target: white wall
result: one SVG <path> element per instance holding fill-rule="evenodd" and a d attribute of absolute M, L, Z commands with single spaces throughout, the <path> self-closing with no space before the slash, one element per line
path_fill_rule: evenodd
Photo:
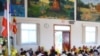
<path fill-rule="evenodd" d="M 68 22 L 70 22 L 68 20 L 64 20 L 63 23 L 61 19 L 45 19 L 39 18 L 41 19 L 37 18 L 17 18 L 17 22 L 18 24 L 21 23 L 25 22 L 26 23 L 38 23 L 40 27 L 39 30 L 40 33 L 39 34 L 40 38 L 39 36 L 39 45 L 44 47 L 45 47 L 46 50 L 49 50 L 51 47 L 52 46 L 54 45 L 54 37 L 53 33 L 54 35 L 53 30 L 53 26 L 54 24 L 58 24 L 71 25 L 71 47 L 74 45 L 78 46 L 76 47 L 84 45 L 90 46 L 90 45 L 94 46 L 95 45 L 99 45 L 100 43 L 99 38 L 100 40 L 100 34 L 99 36 L 100 30 L 100 25 L 99 27 L 100 23 L 98 22 L 85 22 L 77 21 L 73 24 L 69 24 Z M 97 44 L 84 44 L 82 38 L 83 38 L 82 35 L 82 25 L 86 25 L 97 26 L 98 28 L 98 33 Z M 34 48 L 32 49 L 36 50 L 36 48 L 38 45 L 22 45 L 18 44 L 17 43 L 16 48 L 19 49 L 22 47 L 25 49 Z M 47 28 L 44 27 L 44 24 L 47 23 L 49 24 L 49 27 Z M 19 39 L 19 40 L 15 40 L 19 42 L 20 42 L 20 38 L 21 37 L 15 37 Z M 1 19 L 0 17 L 0 21 L 1 23 Z M 1 30 L 1 26 L 0 24 L 0 28 Z M 19 31 L 18 32 L 19 34 Z"/>

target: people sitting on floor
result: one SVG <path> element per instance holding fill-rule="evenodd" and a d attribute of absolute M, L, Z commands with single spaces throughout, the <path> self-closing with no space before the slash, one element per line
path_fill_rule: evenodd
<path fill-rule="evenodd" d="M 95 47 L 90 47 L 84 46 L 77 48 L 76 47 L 69 50 L 63 50 L 62 53 L 59 53 L 56 51 L 54 46 L 51 47 L 50 52 L 46 51 L 45 51 L 44 47 L 40 47 L 40 45 L 37 50 L 34 52 L 33 51 L 31 47 L 28 51 L 23 50 L 23 48 L 19 49 L 21 50 L 20 55 L 34 56 L 96 56 L 100 56 L 100 52 L 98 51 L 99 47 L 93 46 Z M 34 55 L 34 54 L 35 54 L 36 55 Z"/>
<path fill-rule="evenodd" d="M 40 46 L 38 46 L 37 51 L 36 49 L 35 55 L 39 55 L 37 54 L 41 53 Z"/>
<path fill-rule="evenodd" d="M 55 49 L 53 45 L 51 49 L 50 48 L 50 52 L 49 56 L 53 56 L 57 55 L 57 51 Z"/>
<path fill-rule="evenodd" d="M 33 51 L 31 47 L 28 51 L 30 56 L 33 56 Z"/>
<path fill-rule="evenodd" d="M 20 54 L 21 56 L 25 56 L 26 55 L 26 51 L 22 48 L 20 50 Z"/>
<path fill-rule="evenodd" d="M 67 56 L 66 51 L 62 51 L 62 52 L 61 56 Z"/>

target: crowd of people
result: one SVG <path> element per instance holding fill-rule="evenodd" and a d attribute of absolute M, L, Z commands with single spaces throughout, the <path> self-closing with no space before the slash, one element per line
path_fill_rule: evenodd
<path fill-rule="evenodd" d="M 63 50 L 62 53 L 59 53 L 58 50 L 57 52 L 53 46 L 51 47 L 50 51 L 45 51 L 43 47 L 38 46 L 37 50 L 35 51 L 31 50 L 33 49 L 31 48 L 28 50 L 27 51 L 22 48 L 20 50 L 19 55 L 21 56 L 25 55 L 23 56 L 100 56 L 100 46 L 96 46 L 98 47 L 94 46 L 92 47 L 91 45 L 90 47 L 84 46 L 80 47 L 76 48 L 77 47 L 73 46 L 74 47 L 69 50 Z"/>

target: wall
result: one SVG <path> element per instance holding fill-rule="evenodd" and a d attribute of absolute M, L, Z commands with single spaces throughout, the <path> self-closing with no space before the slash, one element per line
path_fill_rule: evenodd
<path fill-rule="evenodd" d="M 94 46 L 95 45 L 99 45 L 100 43 L 99 38 L 100 40 L 100 34 L 99 36 L 100 30 L 100 25 L 99 27 L 100 23 L 96 22 L 89 22 L 75 21 L 75 23 L 73 24 L 69 24 L 69 21 L 68 20 L 64 20 L 58 19 L 60 20 L 54 19 L 44 19 L 40 18 L 42 19 L 34 18 L 17 18 L 17 22 L 18 24 L 21 23 L 38 23 L 40 27 L 39 30 L 40 33 L 39 34 L 40 38 L 39 36 L 39 45 L 44 47 L 45 47 L 45 50 L 49 50 L 51 47 L 52 46 L 54 45 L 54 39 L 53 30 L 53 26 L 54 24 L 58 24 L 71 25 L 71 48 L 74 44 L 75 45 L 78 47 L 79 46 L 86 45 L 90 46 L 90 45 Z M 82 34 L 82 27 L 83 25 L 96 26 L 98 27 L 98 31 L 97 44 L 84 44 L 82 40 L 83 39 Z M 33 48 L 33 50 L 36 50 L 36 48 L 38 45 L 20 45 L 20 43 L 15 45 L 17 46 L 16 47 L 18 50 L 22 47 L 25 49 Z M 20 36 L 18 36 L 14 39 L 18 42 L 20 42 Z M 47 23 L 49 24 L 49 27 L 47 28 L 44 27 L 44 24 Z M 1 17 L 0 19 L 0 24 L 1 22 Z M 1 28 L 1 23 L 0 25 L 0 30 Z M 21 30 L 18 30 L 18 34 L 19 32 Z"/>

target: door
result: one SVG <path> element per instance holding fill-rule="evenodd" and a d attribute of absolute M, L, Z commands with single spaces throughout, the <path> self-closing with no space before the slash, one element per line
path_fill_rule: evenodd
<path fill-rule="evenodd" d="M 62 46 L 63 44 L 63 50 L 70 50 L 70 32 L 68 31 L 63 31 L 62 37 L 63 35 L 62 40 L 63 38 Z"/>

